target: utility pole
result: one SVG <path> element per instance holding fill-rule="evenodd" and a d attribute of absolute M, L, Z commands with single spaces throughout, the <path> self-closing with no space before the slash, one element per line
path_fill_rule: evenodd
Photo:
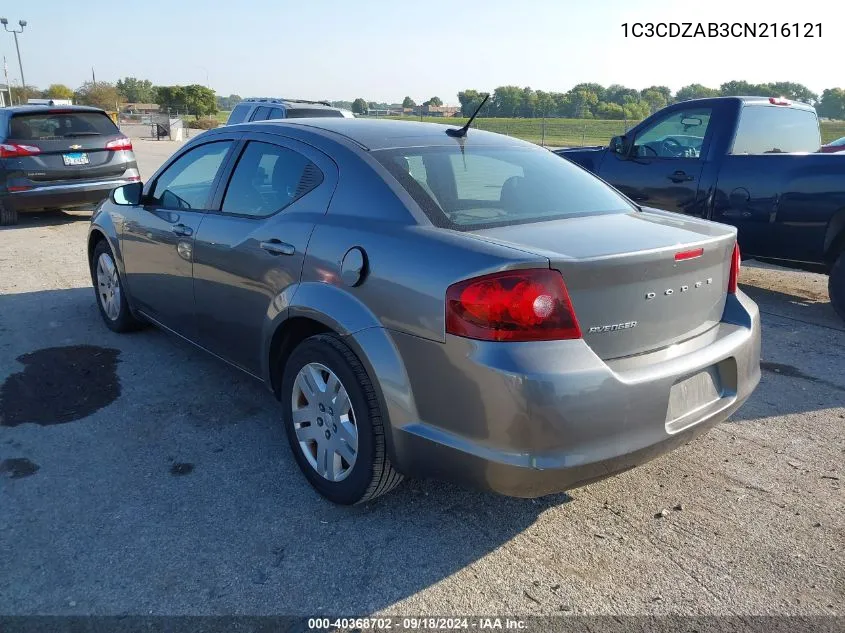
<path fill-rule="evenodd" d="M 92 83 L 95 84 L 96 84 L 96 81 L 94 69 L 92 66 Z"/>
<path fill-rule="evenodd" d="M 14 29 L 9 29 L 8 24 L 8 20 L 5 18 L 0 18 L 0 24 L 2 24 L 7 32 L 13 33 L 15 42 L 16 50 L 20 68 L 22 89 L 23 93 L 26 93 L 26 85 L 19 46 L 18 38 L 18 34 L 23 32 L 28 22 L 24 20 L 19 20 L 20 30 Z"/>
<path fill-rule="evenodd" d="M 9 80 L 8 72 L 8 68 L 5 55 L 4 54 L 3 60 L 3 64 L 5 80 L 7 87 L 7 91 L 9 95 L 9 106 L 13 106 L 12 99 L 11 86 Z"/>

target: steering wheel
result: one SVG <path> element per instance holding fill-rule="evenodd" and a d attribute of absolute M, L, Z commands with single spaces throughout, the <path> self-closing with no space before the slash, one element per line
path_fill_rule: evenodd
<path fill-rule="evenodd" d="M 666 154 L 672 157 L 682 157 L 686 155 L 686 147 L 676 139 L 672 137 L 665 137 L 661 143 L 661 155 Z"/>

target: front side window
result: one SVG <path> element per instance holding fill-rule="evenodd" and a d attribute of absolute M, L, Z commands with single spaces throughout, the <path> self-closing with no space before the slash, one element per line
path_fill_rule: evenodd
<path fill-rule="evenodd" d="M 231 141 L 219 141 L 205 144 L 195 148 L 182 155 L 161 174 L 155 184 L 151 201 L 152 205 L 175 209 L 202 209 L 206 207 L 215 178 L 231 145 Z"/>
<path fill-rule="evenodd" d="M 711 108 L 696 108 L 673 112 L 652 124 L 647 128 L 639 132 L 634 142 L 634 155 L 645 158 L 699 158 L 709 125 L 712 112 Z"/>
<path fill-rule="evenodd" d="M 322 172 L 304 156 L 295 151 L 267 143 L 253 141 L 248 143 L 240 157 L 227 187 L 221 210 L 226 213 L 263 217 L 273 214 L 286 207 L 318 186 L 323 180 Z"/>
<path fill-rule="evenodd" d="M 373 151 L 372 155 L 384 166 L 426 213 L 435 225 L 467 230 L 487 227 L 552 220 L 576 216 L 630 212 L 635 208 L 623 197 L 590 173 L 544 149 L 505 147 L 461 147 L 457 145 L 449 146 L 403 148 Z"/>
<path fill-rule="evenodd" d="M 817 152 L 821 145 L 818 120 L 815 111 L 775 105 L 751 105 L 742 108 L 731 154 L 759 155 L 760 154 Z"/>

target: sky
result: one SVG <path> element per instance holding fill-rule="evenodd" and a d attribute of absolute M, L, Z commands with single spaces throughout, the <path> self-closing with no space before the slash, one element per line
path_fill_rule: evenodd
<path fill-rule="evenodd" d="M 15 26 L 20 18 L 29 22 L 19 41 L 27 84 L 42 88 L 57 82 L 75 88 L 91 78 L 93 68 L 98 81 L 112 81 L 127 76 L 149 79 L 159 85 L 198 83 L 208 85 L 219 94 L 341 100 L 400 101 L 407 95 L 420 102 L 437 95 L 447 104 L 457 104 L 457 91 L 469 88 L 486 91 L 510 84 L 563 93 L 579 82 L 616 83 L 640 89 L 653 85 L 668 85 L 673 91 L 692 82 L 714 87 L 735 78 L 753 82 L 796 81 L 816 92 L 845 84 L 841 63 L 843 19 L 842 0 L 708 0 L 697 2 L 662 0 L 238 0 L 137 0 L 133 3 L 97 0 L 8 0 L 0 5 L 0 14 Z M 623 37 L 623 22 L 731 22 L 822 23 L 821 39 L 668 39 Z M 10 82 L 21 81 L 13 37 L 0 31 L 0 54 L 6 56 Z"/>

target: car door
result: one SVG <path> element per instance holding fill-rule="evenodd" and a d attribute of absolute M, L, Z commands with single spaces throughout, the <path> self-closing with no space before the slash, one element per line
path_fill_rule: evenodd
<path fill-rule="evenodd" d="M 265 326 L 284 304 L 279 297 L 290 286 L 299 282 L 307 244 L 315 224 L 325 214 L 337 181 L 337 167 L 328 157 L 308 145 L 274 135 L 251 133 L 237 150 L 238 156 L 230 175 L 218 185 L 214 208 L 204 219 L 196 236 L 194 248 L 194 290 L 200 344 L 225 359 L 256 375 L 260 374 L 266 333 Z"/>
<path fill-rule="evenodd" d="M 124 260 L 126 282 L 135 307 L 164 326 L 192 340 L 196 340 L 192 273 L 194 239 L 214 193 L 216 183 L 226 159 L 235 144 L 233 139 L 220 139 L 194 146 L 174 159 L 145 188 L 142 204 L 127 211 L 121 241 Z"/>
<path fill-rule="evenodd" d="M 634 138 L 626 144 L 625 150 L 615 151 L 611 147 L 600 166 L 599 175 L 639 204 L 666 210 L 697 215 L 701 214 L 701 201 L 699 197 L 699 182 L 709 142 L 709 132 L 712 109 L 699 107 L 673 110 L 656 119 L 641 129 L 636 130 Z"/>

